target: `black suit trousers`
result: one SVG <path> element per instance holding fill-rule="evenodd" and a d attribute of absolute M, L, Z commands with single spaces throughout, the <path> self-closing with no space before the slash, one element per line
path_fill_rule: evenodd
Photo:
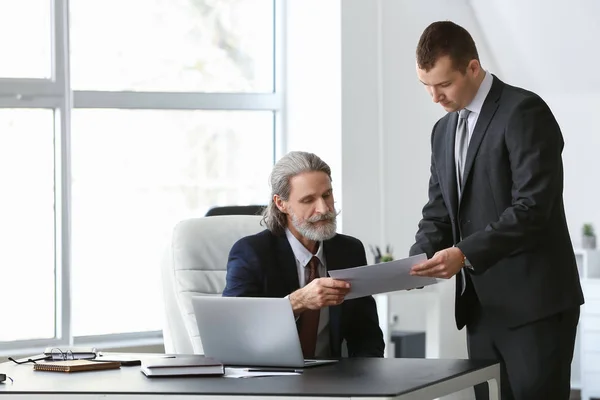
<path fill-rule="evenodd" d="M 514 328 L 501 327 L 482 312 L 479 305 L 474 310 L 471 322 L 467 326 L 467 340 L 470 359 L 495 359 L 501 362 L 501 386 L 502 400 L 568 400 L 570 395 L 570 377 L 575 338 L 580 311 L 579 306 L 553 315 L 549 317 Z M 475 387 L 476 400 L 489 399 L 487 383 Z"/>

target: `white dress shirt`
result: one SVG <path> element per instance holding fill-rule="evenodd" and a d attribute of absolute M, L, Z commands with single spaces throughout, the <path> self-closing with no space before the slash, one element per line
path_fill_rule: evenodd
<path fill-rule="evenodd" d="M 300 288 L 304 287 L 308 271 L 307 267 L 313 255 L 292 233 L 289 229 L 286 229 L 286 236 L 294 254 L 298 273 L 298 277 Z M 330 346 L 329 317 L 329 308 L 325 307 L 320 310 L 317 339 L 315 351 L 315 356 L 321 358 L 326 358 L 331 356 Z M 326 262 L 323 250 L 323 243 L 319 241 L 319 246 L 315 256 L 319 259 L 320 263 L 318 270 L 320 277 L 326 277 L 327 273 Z"/>
<path fill-rule="evenodd" d="M 483 71 L 485 74 L 484 78 L 475 96 L 469 105 L 468 104 L 465 108 L 471 112 L 468 116 L 467 121 L 468 133 L 469 131 L 467 143 L 470 143 L 471 138 L 479 116 L 481 112 L 484 102 L 491 89 L 493 78 L 491 74 L 484 70 Z"/>

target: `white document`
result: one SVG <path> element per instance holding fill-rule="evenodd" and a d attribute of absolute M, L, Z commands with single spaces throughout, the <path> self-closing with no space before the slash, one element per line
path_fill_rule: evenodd
<path fill-rule="evenodd" d="M 226 367 L 224 377 L 227 378 L 253 378 L 258 377 L 281 376 L 288 376 L 301 375 L 301 373 L 294 370 L 286 371 L 273 369 L 272 371 L 267 368 L 263 370 L 250 368 L 240 368 Z"/>
<path fill-rule="evenodd" d="M 328 271 L 332 278 L 346 281 L 351 283 L 351 290 L 345 297 L 346 300 L 370 295 L 395 291 L 411 289 L 431 285 L 438 282 L 436 278 L 414 276 L 410 275 L 410 271 L 413 266 L 428 259 L 425 254 L 420 254 L 408 258 L 381 263 L 358 267 Z"/>

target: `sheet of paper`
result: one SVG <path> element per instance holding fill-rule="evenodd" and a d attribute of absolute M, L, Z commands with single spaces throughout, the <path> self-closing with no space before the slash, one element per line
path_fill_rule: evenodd
<path fill-rule="evenodd" d="M 286 376 L 301 375 L 301 372 L 289 371 L 282 371 L 270 370 L 266 369 L 263 371 L 258 371 L 247 368 L 240 368 L 226 367 L 224 377 L 227 378 L 251 378 L 258 377 L 281 376 Z"/>
<path fill-rule="evenodd" d="M 381 263 L 358 267 L 328 271 L 332 278 L 350 282 L 352 286 L 350 292 L 346 295 L 345 300 L 376 294 L 417 288 L 434 284 L 438 282 L 437 278 L 423 277 L 419 277 L 410 275 L 410 271 L 413 266 L 427 259 L 426 254 L 421 254 L 407 258 Z"/>

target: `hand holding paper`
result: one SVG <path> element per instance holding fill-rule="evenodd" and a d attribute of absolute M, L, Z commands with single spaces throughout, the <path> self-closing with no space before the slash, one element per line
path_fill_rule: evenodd
<path fill-rule="evenodd" d="M 424 276 L 438 278 L 449 279 L 458 273 L 465 264 L 466 257 L 458 247 L 452 247 L 436 252 L 432 258 L 414 266 L 411 271 L 411 275 L 418 276 Z"/>
<path fill-rule="evenodd" d="M 437 279 L 429 277 L 412 276 L 410 273 L 412 267 L 417 264 L 421 263 L 427 259 L 425 254 L 415 255 L 404 259 L 358 267 L 328 271 L 331 278 L 343 280 L 351 283 L 351 288 L 349 293 L 345 297 L 346 300 L 375 294 L 395 291 L 412 289 L 437 283 Z"/>

